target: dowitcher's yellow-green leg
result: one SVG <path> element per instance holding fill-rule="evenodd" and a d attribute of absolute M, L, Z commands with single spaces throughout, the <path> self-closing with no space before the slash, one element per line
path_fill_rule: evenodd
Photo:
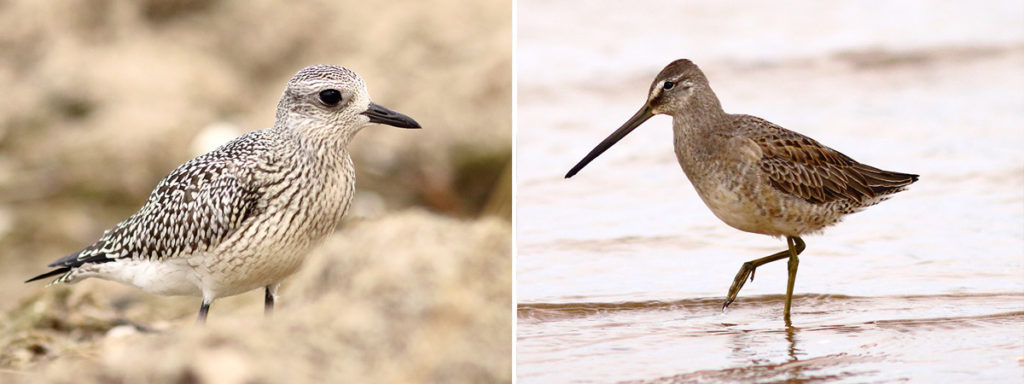
<path fill-rule="evenodd" d="M 790 318 L 790 311 L 796 276 L 799 262 L 798 255 L 805 247 L 805 245 L 800 237 L 787 237 L 787 242 L 789 249 L 790 257 L 788 263 L 788 270 L 789 274 L 788 278 L 786 300 L 784 310 L 784 320 L 787 326 L 791 325 Z"/>
<path fill-rule="evenodd" d="M 733 283 L 730 288 L 725 302 L 723 306 L 723 310 L 736 299 L 738 293 L 749 277 L 751 282 L 754 277 L 754 273 L 757 267 L 780 259 L 789 258 L 789 279 L 787 287 L 787 292 L 786 303 L 784 311 L 784 317 L 788 323 L 789 316 L 789 312 L 796 273 L 799 261 L 797 256 L 805 249 L 805 243 L 799 237 L 791 236 L 787 236 L 787 241 L 788 249 L 765 257 L 746 262 L 742 265 L 735 278 Z"/>

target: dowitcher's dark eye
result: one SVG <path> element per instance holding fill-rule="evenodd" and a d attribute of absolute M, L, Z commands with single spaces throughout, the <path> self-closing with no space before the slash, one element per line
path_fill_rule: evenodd
<path fill-rule="evenodd" d="M 342 99 L 342 95 L 338 90 L 332 89 L 328 89 L 320 92 L 319 94 L 319 98 L 321 102 L 328 106 L 334 106 L 338 104 Z"/>
<path fill-rule="evenodd" d="M 665 90 L 669 90 L 673 88 L 675 85 L 676 84 L 670 81 L 666 81 L 663 85 L 663 89 Z"/>

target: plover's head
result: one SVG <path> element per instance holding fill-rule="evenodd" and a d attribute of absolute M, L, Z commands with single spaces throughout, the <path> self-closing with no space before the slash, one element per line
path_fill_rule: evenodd
<path fill-rule="evenodd" d="M 332 132 L 349 137 L 364 127 L 373 124 L 383 124 L 403 128 L 420 128 L 419 124 L 412 118 L 374 103 L 370 99 L 365 83 L 355 72 L 343 67 L 328 65 L 313 65 L 300 70 L 288 83 L 278 107 L 277 116 L 278 123 L 297 126 L 306 131 L 315 130 L 325 134 Z"/>

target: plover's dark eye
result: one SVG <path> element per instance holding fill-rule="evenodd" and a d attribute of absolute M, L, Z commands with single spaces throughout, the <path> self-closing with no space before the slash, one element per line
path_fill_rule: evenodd
<path fill-rule="evenodd" d="M 320 92 L 319 97 L 321 102 L 328 106 L 334 106 L 338 104 L 342 100 L 342 96 L 339 90 L 332 89 L 328 89 Z"/>
<path fill-rule="evenodd" d="M 670 81 L 666 81 L 663 85 L 663 89 L 665 90 L 669 90 L 673 88 L 675 85 L 676 84 Z"/>

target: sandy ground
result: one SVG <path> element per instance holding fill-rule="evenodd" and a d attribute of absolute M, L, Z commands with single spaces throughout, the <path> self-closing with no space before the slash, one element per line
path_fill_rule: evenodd
<path fill-rule="evenodd" d="M 207 327 L 193 324 L 199 300 L 151 296 L 104 281 L 72 287 L 50 287 L 26 298 L 6 316 L 0 337 L 3 346 L 0 375 L 4 382 L 202 382 L 225 383 L 286 382 L 509 382 L 511 377 L 512 322 L 511 311 L 511 229 L 507 222 L 497 218 L 468 222 L 413 210 L 349 226 L 310 257 L 305 267 L 282 286 L 277 311 L 267 320 L 261 312 L 262 294 L 256 292 L 213 303 Z"/>
<path fill-rule="evenodd" d="M 0 1 L 0 154 L 0 288 L 6 293 L 0 303 L 0 381 L 72 380 L 174 382 L 435 381 L 508 381 L 511 377 L 511 172 L 511 3 L 500 1 L 395 1 L 369 5 L 357 2 L 139 1 Z M 282 289 L 282 305 L 272 321 L 262 321 L 262 295 L 253 293 L 215 302 L 207 328 L 192 327 L 198 299 L 155 297 L 105 281 L 86 281 L 69 288 L 22 284 L 23 279 L 43 271 L 46 263 L 92 242 L 106 229 L 138 209 L 154 185 L 174 167 L 232 137 L 273 124 L 274 108 L 286 81 L 301 67 L 317 63 L 345 65 L 366 79 L 373 101 L 414 117 L 425 128 L 414 132 L 382 126 L 364 129 L 350 147 L 358 169 L 359 191 L 347 221 Z"/>

